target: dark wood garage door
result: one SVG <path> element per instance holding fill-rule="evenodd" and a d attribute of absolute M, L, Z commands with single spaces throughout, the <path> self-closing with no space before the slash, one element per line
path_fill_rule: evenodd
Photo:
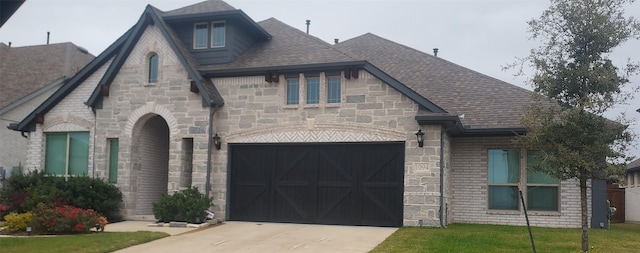
<path fill-rule="evenodd" d="M 229 219 L 234 220 L 353 225 L 386 226 L 402 226 L 403 203 L 404 143 L 332 144 L 316 144 L 310 145 L 294 144 L 230 145 L 231 158 Z"/>

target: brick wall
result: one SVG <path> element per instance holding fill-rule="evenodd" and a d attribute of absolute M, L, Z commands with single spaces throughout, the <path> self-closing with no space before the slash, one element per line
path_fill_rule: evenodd
<path fill-rule="evenodd" d="M 527 225 L 523 211 L 497 211 L 488 209 L 487 190 L 487 148 L 515 148 L 510 137 L 459 137 L 452 139 L 451 170 L 453 197 L 450 208 L 453 222 L 464 223 L 472 223 L 518 225 Z M 559 227 L 579 227 L 581 223 L 580 206 L 580 191 L 577 181 L 572 180 L 560 182 L 560 212 L 539 212 L 529 211 L 529 219 L 532 226 Z"/>

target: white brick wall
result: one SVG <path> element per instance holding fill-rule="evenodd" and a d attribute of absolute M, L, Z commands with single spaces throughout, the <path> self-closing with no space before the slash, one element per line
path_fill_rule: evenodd
<path fill-rule="evenodd" d="M 510 137 L 468 137 L 466 138 L 452 138 L 452 156 L 451 163 L 453 196 L 451 208 L 453 222 L 516 225 L 527 225 L 523 211 L 496 211 L 488 210 L 487 189 L 487 148 L 515 148 Z M 529 219 L 532 226 L 557 227 L 577 227 L 581 226 L 580 203 L 580 190 L 577 181 L 561 181 L 560 190 L 560 212 L 539 212 L 529 211 Z"/>

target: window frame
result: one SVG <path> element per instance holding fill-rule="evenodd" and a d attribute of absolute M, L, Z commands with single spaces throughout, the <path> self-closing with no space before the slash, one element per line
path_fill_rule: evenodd
<path fill-rule="evenodd" d="M 107 162 L 106 166 L 107 172 L 107 181 L 112 184 L 117 184 L 118 171 L 119 153 L 119 138 L 107 138 Z M 115 144 L 116 148 L 115 157 L 113 152 L 114 146 L 114 142 Z M 115 164 L 113 163 L 115 159 Z"/>
<path fill-rule="evenodd" d="M 321 85 L 321 81 L 319 76 L 308 76 L 310 77 L 305 77 L 305 94 L 306 92 L 305 100 L 305 104 L 308 105 L 312 105 L 316 106 L 320 104 L 321 99 L 320 98 L 320 94 L 321 88 L 320 90 Z M 313 90 L 315 91 L 315 100 L 311 101 L 310 98 L 310 93 L 311 89 L 310 80 L 314 80 L 316 85 Z"/>
<path fill-rule="evenodd" d="M 286 88 L 285 86 L 286 96 L 285 101 L 287 106 L 292 106 L 299 105 L 300 103 L 300 79 L 298 78 L 287 78 L 286 81 Z M 295 81 L 296 88 L 295 95 L 290 93 L 292 83 L 289 82 L 293 82 Z M 295 98 L 295 101 L 291 100 Z"/>
<path fill-rule="evenodd" d="M 49 174 L 66 177 L 73 176 L 88 175 L 89 171 L 89 152 L 91 137 L 89 131 L 71 131 L 67 132 L 45 132 L 44 135 L 45 142 L 44 159 L 44 171 Z M 54 158 L 50 158 L 50 149 L 59 149 L 59 147 L 49 147 L 51 141 L 48 136 L 54 136 L 57 135 L 65 135 L 64 161 L 64 169 L 63 174 L 58 174 L 50 163 L 50 159 L 56 159 Z M 78 162 L 80 160 L 75 160 L 73 157 L 78 155 L 72 154 L 74 147 L 72 147 L 74 138 L 72 135 L 82 134 L 82 141 L 84 145 L 79 149 L 87 151 L 82 153 L 81 161 L 86 167 L 79 173 L 73 173 L 72 163 Z"/>
<path fill-rule="evenodd" d="M 326 76 L 326 88 L 327 92 L 326 99 L 326 103 L 331 105 L 340 104 L 342 101 L 342 75 L 329 75 L 331 76 Z M 331 81 L 332 79 L 336 79 L 339 81 L 337 89 L 337 98 L 332 98 L 331 87 Z"/>
<path fill-rule="evenodd" d="M 226 46 L 226 21 L 213 21 L 212 23 L 211 21 L 210 32 L 210 45 L 208 45 L 212 48 L 221 48 Z M 223 31 L 222 35 L 223 39 L 222 40 L 222 45 L 216 45 L 216 34 L 215 29 L 217 24 L 222 24 Z"/>
<path fill-rule="evenodd" d="M 557 183 L 552 184 L 546 183 L 529 183 L 529 179 L 530 173 L 543 173 L 541 172 L 528 171 L 528 167 L 531 161 L 528 161 L 528 153 L 538 151 L 534 149 L 516 148 L 499 148 L 492 147 L 486 148 L 487 166 L 487 175 L 486 180 L 487 190 L 486 194 L 487 198 L 487 211 L 491 213 L 522 213 L 522 202 L 519 195 L 517 197 L 517 209 L 501 209 L 491 208 L 490 189 L 491 185 L 504 185 L 502 184 L 490 184 L 490 159 L 489 155 L 491 150 L 517 150 L 519 157 L 519 179 L 521 190 L 523 193 L 523 197 L 527 206 L 527 211 L 529 211 L 533 214 L 556 214 L 561 212 L 561 204 L 562 190 L 561 192 L 562 181 L 557 178 Z M 555 210 L 535 209 L 530 209 L 530 195 L 529 191 L 538 187 L 556 187 L 556 194 L 557 201 Z"/>
<path fill-rule="evenodd" d="M 159 62 L 159 56 L 157 53 L 153 52 L 148 55 L 147 60 L 147 83 L 151 84 L 155 84 L 158 83 L 160 74 L 159 71 Z M 153 75 L 155 71 L 155 76 L 153 79 L 152 73 Z M 155 59 L 155 66 L 153 66 L 154 61 Z"/>
<path fill-rule="evenodd" d="M 209 46 L 209 23 L 205 22 L 194 23 L 193 36 L 193 49 L 207 49 Z M 198 26 L 204 25 L 205 27 L 204 32 L 205 30 L 204 39 L 204 46 L 198 46 Z"/>
<path fill-rule="evenodd" d="M 491 193 L 492 188 L 502 188 L 507 187 L 514 188 L 514 186 L 517 191 L 518 186 L 518 182 L 521 181 L 521 168 L 520 149 L 499 149 L 488 149 L 487 152 L 487 206 L 489 210 L 510 211 L 519 211 L 521 208 L 519 202 L 519 198 L 518 194 L 513 200 L 516 208 L 492 208 L 492 204 Z M 491 179 L 492 175 L 491 171 L 492 167 L 491 158 L 491 151 L 495 151 L 510 152 L 517 151 L 518 153 L 517 162 L 518 160 L 517 173 L 517 177 L 518 181 L 514 182 L 509 182 L 510 177 L 507 173 L 506 178 L 506 182 L 496 182 L 492 183 L 490 179 Z M 506 171 L 509 172 L 508 166 Z M 507 157 L 507 163 L 509 160 Z"/>

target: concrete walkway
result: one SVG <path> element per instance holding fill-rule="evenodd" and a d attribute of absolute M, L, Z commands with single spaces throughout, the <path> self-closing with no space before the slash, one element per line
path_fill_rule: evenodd
<path fill-rule="evenodd" d="M 197 230 L 189 228 L 142 228 L 137 230 L 175 232 L 172 236 L 121 250 L 116 252 L 244 252 L 368 252 L 397 230 L 396 228 L 317 225 L 272 223 L 236 222 L 228 222 L 221 224 Z M 108 224 L 107 229 L 111 231 L 119 231 L 112 228 Z"/>

